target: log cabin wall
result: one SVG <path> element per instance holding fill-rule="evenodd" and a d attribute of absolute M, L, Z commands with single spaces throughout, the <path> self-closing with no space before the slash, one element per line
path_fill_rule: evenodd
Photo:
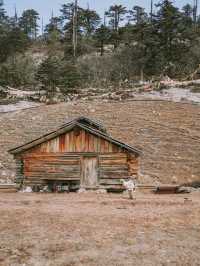
<path fill-rule="evenodd" d="M 81 175 L 81 159 L 86 156 L 94 156 L 98 158 L 98 179 L 100 186 L 108 188 L 121 188 L 120 179 L 125 178 L 132 174 L 137 175 L 138 163 L 137 156 L 131 155 L 120 147 L 110 142 L 85 131 L 77 127 L 72 130 L 53 139 L 45 142 L 21 154 L 21 162 L 23 162 L 23 170 L 24 180 L 26 184 L 43 184 L 47 183 L 47 180 L 73 181 L 80 181 Z"/>

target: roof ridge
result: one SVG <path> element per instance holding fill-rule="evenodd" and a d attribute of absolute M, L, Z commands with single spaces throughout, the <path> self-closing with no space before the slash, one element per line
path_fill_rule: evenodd
<path fill-rule="evenodd" d="M 75 119 L 70 122 L 66 124 L 54 131 L 46 134 L 36 139 L 18 147 L 9 150 L 8 152 L 12 154 L 16 154 L 30 149 L 37 145 L 39 145 L 44 142 L 56 137 L 62 134 L 64 134 L 68 131 L 72 130 L 75 126 L 78 126 L 83 129 L 88 131 L 90 133 L 105 139 L 106 140 L 125 149 L 135 153 L 139 155 L 140 153 L 141 155 L 141 151 L 131 146 L 113 138 L 110 134 L 109 135 L 105 129 L 105 131 L 91 126 L 88 126 L 88 124 L 81 123 L 81 120 L 79 120 Z"/>

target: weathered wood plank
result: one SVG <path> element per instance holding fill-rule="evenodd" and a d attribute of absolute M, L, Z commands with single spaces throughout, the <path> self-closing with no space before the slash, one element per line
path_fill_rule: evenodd
<path fill-rule="evenodd" d="M 110 175 L 104 174 L 99 174 L 99 179 L 124 179 L 128 177 L 128 175 L 126 174 L 108 174 Z"/>
<path fill-rule="evenodd" d="M 99 181 L 100 185 L 122 185 L 121 181 L 119 180 L 121 179 L 100 179 Z"/>
<path fill-rule="evenodd" d="M 124 164 L 125 165 L 114 165 L 110 164 L 112 165 L 100 165 L 99 169 L 102 171 L 113 172 L 120 171 L 118 172 L 123 171 L 128 171 L 128 166 Z"/>

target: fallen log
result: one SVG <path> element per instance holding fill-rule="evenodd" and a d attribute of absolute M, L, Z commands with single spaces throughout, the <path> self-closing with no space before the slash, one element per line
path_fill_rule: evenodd
<path fill-rule="evenodd" d="M 178 193 L 179 189 L 180 186 L 176 185 L 160 185 L 162 186 L 157 186 L 154 191 L 155 193 L 160 194 L 173 194 Z"/>
<path fill-rule="evenodd" d="M 3 193 L 12 192 L 17 192 L 18 188 L 16 184 L 0 184 L 0 193 L 5 192 Z"/>

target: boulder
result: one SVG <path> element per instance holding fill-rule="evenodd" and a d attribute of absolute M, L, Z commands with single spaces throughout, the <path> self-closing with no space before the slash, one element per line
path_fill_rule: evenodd
<path fill-rule="evenodd" d="M 179 187 L 177 193 L 191 193 L 195 191 L 196 191 L 196 189 L 191 187 L 187 187 L 181 186 L 183 187 Z"/>

